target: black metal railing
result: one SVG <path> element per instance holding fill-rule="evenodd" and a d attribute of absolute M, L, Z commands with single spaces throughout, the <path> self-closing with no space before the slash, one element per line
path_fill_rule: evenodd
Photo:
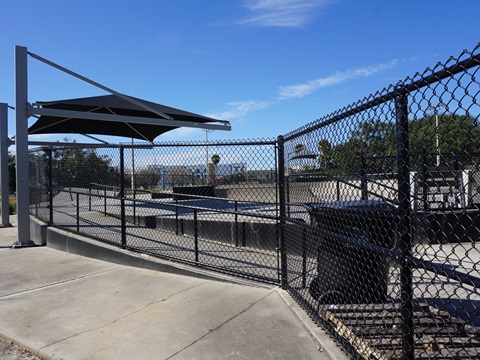
<path fill-rule="evenodd" d="M 186 156 L 181 152 L 198 152 L 199 144 L 185 144 L 182 150 L 177 145 L 131 148 L 121 145 L 87 149 L 62 147 L 32 151 L 31 158 L 43 182 L 31 179 L 31 192 L 47 194 L 51 196 L 36 196 L 37 200 L 31 202 L 36 216 L 57 227 L 82 234 L 116 246 L 231 274 L 270 283 L 279 283 L 278 236 L 278 203 L 275 183 L 271 184 L 276 175 L 275 165 L 276 158 L 275 143 L 270 141 L 253 141 L 241 143 L 210 143 L 208 148 L 227 164 L 205 164 L 205 157 L 192 161 L 192 155 Z M 129 178 L 127 151 L 135 152 L 137 168 L 133 177 Z M 168 160 L 167 164 L 142 164 L 141 159 L 147 157 Z M 210 185 L 197 182 L 197 173 L 199 178 L 203 175 L 213 180 Z M 228 175 L 236 180 L 226 183 L 218 180 Z M 170 179 L 187 178 L 187 171 L 190 183 L 174 181 Z"/>

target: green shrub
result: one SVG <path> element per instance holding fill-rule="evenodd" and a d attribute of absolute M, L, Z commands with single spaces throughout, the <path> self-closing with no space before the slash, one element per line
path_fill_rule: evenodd
<path fill-rule="evenodd" d="M 10 200 L 9 203 L 9 214 L 12 215 L 12 214 L 16 214 L 16 201 L 14 201 Z"/>
<path fill-rule="evenodd" d="M 16 214 L 16 203 L 15 199 L 9 199 L 9 214 L 11 215 Z M 0 215 L 1 213 L 1 207 L 0 209 Z"/>

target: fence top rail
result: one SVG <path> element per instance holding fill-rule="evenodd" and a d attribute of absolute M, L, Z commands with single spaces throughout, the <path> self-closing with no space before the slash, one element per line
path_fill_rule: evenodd
<path fill-rule="evenodd" d="M 376 97 L 359 105 L 362 101 L 359 101 L 340 110 L 325 116 L 303 127 L 293 131 L 283 136 L 283 141 L 288 141 L 344 119 L 392 100 L 401 96 L 405 96 L 412 92 L 445 79 L 462 72 L 480 65 L 480 54 L 474 54 L 480 47 L 480 42 L 472 52 L 463 51 L 459 58 L 467 54 L 471 56 L 448 67 L 444 64 L 438 63 L 436 68 L 441 67 L 444 68 L 430 75 L 422 76 L 432 70 L 428 68 L 421 74 L 417 73 L 413 78 L 407 77 L 404 81 L 400 81 L 395 85 L 391 85 L 387 88 L 383 89 L 384 94 Z M 418 80 L 412 81 L 418 75 L 422 77 Z M 455 58 L 450 58 L 449 61 L 453 60 Z M 367 97 L 363 101 L 368 99 Z"/>
<path fill-rule="evenodd" d="M 108 144 L 90 143 L 64 142 L 35 142 L 31 141 L 29 145 L 38 145 L 39 147 L 29 149 L 29 152 L 34 152 L 43 151 L 46 149 L 69 148 L 90 148 L 94 149 L 99 148 L 107 148 L 118 149 L 122 148 L 127 149 L 151 149 L 161 147 L 205 147 L 206 145 L 205 141 L 201 142 L 172 142 L 144 144 L 140 143 L 106 143 Z M 208 141 L 208 146 L 251 146 L 255 145 L 262 146 L 275 146 L 277 143 L 276 139 L 246 139 L 242 140 Z"/>

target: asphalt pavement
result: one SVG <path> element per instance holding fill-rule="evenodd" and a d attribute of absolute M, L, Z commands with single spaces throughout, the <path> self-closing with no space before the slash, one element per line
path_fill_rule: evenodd
<path fill-rule="evenodd" d="M 194 271 L 188 276 L 139 268 L 103 261 L 59 251 L 45 246 L 12 249 L 12 245 L 17 239 L 17 230 L 16 226 L 0 229 L 0 336 L 11 341 L 46 359 L 173 359 L 344 359 L 348 358 L 325 332 L 316 326 L 307 315 L 286 292 L 276 287 L 231 279 L 199 276 Z M 10 219 L 15 224 L 15 216 Z"/>

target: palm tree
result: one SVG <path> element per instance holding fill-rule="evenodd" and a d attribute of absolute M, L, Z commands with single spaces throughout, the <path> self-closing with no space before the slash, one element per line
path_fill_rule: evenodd
<path fill-rule="evenodd" d="M 220 156 L 218 154 L 214 154 L 213 156 L 212 154 L 211 161 L 214 165 L 215 163 L 215 167 L 220 161 Z"/>
<path fill-rule="evenodd" d="M 304 145 L 302 144 L 297 144 L 294 149 L 294 151 L 295 155 L 299 155 L 304 149 Z"/>
<path fill-rule="evenodd" d="M 207 169 L 207 177 L 208 183 L 215 184 L 216 180 L 216 171 L 217 165 L 220 161 L 220 157 L 218 154 L 214 154 L 211 158 L 211 163 L 210 163 L 208 168 Z"/>

